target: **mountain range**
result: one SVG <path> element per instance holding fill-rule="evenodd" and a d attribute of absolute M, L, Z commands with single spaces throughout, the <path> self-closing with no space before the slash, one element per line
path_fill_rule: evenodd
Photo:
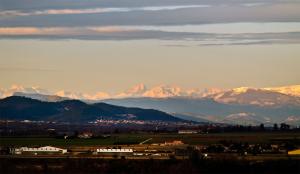
<path fill-rule="evenodd" d="M 109 93 L 99 91 L 94 94 L 90 94 L 78 92 L 73 92 L 62 90 L 55 92 L 51 92 L 45 89 L 36 86 L 34 87 L 24 87 L 20 85 L 12 85 L 11 88 L 5 89 L 0 89 L 0 98 L 3 98 L 14 95 L 14 93 L 19 92 L 29 94 L 34 94 L 53 95 L 67 98 L 83 100 L 99 100 L 115 98 L 134 98 L 138 97 L 161 98 L 178 97 L 201 98 L 209 97 L 210 98 L 227 92 L 231 92 L 235 94 L 243 93 L 249 90 L 257 90 L 275 92 L 291 96 L 300 97 L 300 85 L 286 86 L 282 87 L 262 88 L 242 87 L 230 89 L 208 88 L 201 90 L 199 88 L 189 89 L 183 89 L 177 86 L 163 85 L 159 85 L 148 89 L 145 85 L 141 83 L 136 85 L 129 89 L 119 93 L 113 94 L 107 94 Z"/>
<path fill-rule="evenodd" d="M 157 121 L 184 121 L 166 113 L 152 109 L 148 109 L 132 108 L 116 106 L 104 103 L 98 103 L 88 104 L 78 100 L 66 100 L 55 102 L 46 102 L 38 100 L 25 97 L 17 96 L 12 96 L 0 100 L 0 119 L 17 120 L 23 120 L 46 121 L 64 122 L 81 123 L 95 121 L 98 119 L 120 120 L 134 120 Z"/>
<path fill-rule="evenodd" d="M 110 104 L 128 107 L 135 107 L 160 110 L 181 118 L 195 121 L 218 122 L 234 124 L 258 124 L 262 123 L 271 124 L 284 122 L 295 125 L 300 125 L 300 85 L 270 88 L 259 88 L 243 87 L 224 90 L 215 88 L 201 90 L 197 89 L 183 90 L 183 88 L 164 85 L 161 85 L 148 89 L 142 83 L 124 92 L 113 95 L 109 95 L 101 92 L 94 95 L 89 95 L 80 93 L 60 92 L 48 95 L 52 93 L 43 94 L 38 91 L 45 91 L 38 88 L 16 88 L 23 89 L 10 95 L 23 96 L 44 101 L 59 102 L 70 98 L 82 100 L 91 103 L 104 102 Z M 26 91 L 37 91 L 32 93 Z M 3 91 L 2 95 L 6 93 Z M 100 96 L 106 96 L 104 98 Z"/>

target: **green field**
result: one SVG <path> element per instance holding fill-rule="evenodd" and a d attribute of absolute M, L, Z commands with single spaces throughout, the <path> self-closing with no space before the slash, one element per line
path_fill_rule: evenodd
<path fill-rule="evenodd" d="M 192 134 L 188 135 L 170 134 L 115 134 L 110 137 L 106 138 L 78 139 L 60 139 L 45 137 L 0 137 L 0 145 L 3 146 L 13 145 L 18 146 L 42 146 L 46 145 L 61 146 L 83 146 L 106 145 L 134 144 L 137 144 L 147 139 L 152 138 L 152 140 L 146 143 L 163 143 L 166 141 L 180 140 L 187 144 L 193 145 L 200 144 L 208 144 L 217 143 L 223 140 L 238 142 L 261 143 L 266 143 L 288 141 L 300 142 L 300 133 L 274 133 L 271 132 L 267 133 L 229 133 L 207 134 Z"/>
<path fill-rule="evenodd" d="M 145 139 L 139 136 L 117 135 L 119 136 L 114 136 L 107 138 L 102 138 L 80 139 L 61 139 L 45 137 L 1 137 L 0 140 L 0 146 L 8 146 L 12 145 L 19 146 L 46 146 L 44 145 L 61 146 L 63 147 L 68 146 L 89 146 L 98 145 L 129 144 L 136 144 L 144 140 Z"/>

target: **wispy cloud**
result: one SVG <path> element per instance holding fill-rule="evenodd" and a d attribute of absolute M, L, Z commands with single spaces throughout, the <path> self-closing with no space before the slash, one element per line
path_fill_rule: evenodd
<path fill-rule="evenodd" d="M 27 11 L 12 10 L 8 10 L 0 12 L 0 16 L 23 16 L 44 15 L 57 15 L 78 14 L 85 14 L 104 13 L 121 12 L 142 11 L 155 11 L 174 10 L 192 8 L 206 8 L 211 6 L 209 5 L 177 5 L 175 6 L 155 6 L 137 7 L 133 7 L 107 8 L 96 8 L 76 9 L 51 9 L 34 11 L 30 11 L 26 12 Z"/>
<path fill-rule="evenodd" d="M 249 7 L 253 7 L 265 5 L 268 3 L 260 2 L 255 2 L 253 3 L 246 3 L 242 4 L 242 6 Z"/>
<path fill-rule="evenodd" d="M 201 33 L 224 34 L 233 34 L 256 33 L 277 33 L 296 32 L 300 32 L 300 22 L 288 22 L 284 23 L 280 22 L 269 22 L 265 23 L 222 23 L 212 24 L 194 25 L 162 26 L 130 26 L 125 28 L 128 28 L 142 30 L 162 31 L 167 32 L 180 32 L 197 33 Z"/>
<path fill-rule="evenodd" d="M 172 40 L 197 41 L 197 45 L 221 45 L 238 44 L 243 45 L 250 44 L 291 43 L 300 43 L 300 22 L 274 23 L 234 23 L 214 24 L 192 25 L 185 25 L 181 26 L 177 25 L 172 26 L 168 25 L 162 26 L 163 25 L 141 26 L 133 25 L 101 26 L 66 27 L 0 27 L 0 38 L 34 38 L 57 39 L 72 39 L 95 40 L 123 40 L 146 39 Z"/>
<path fill-rule="evenodd" d="M 67 35 L 72 35 L 76 34 L 81 35 L 81 34 L 98 33 L 113 33 L 118 32 L 141 31 L 157 31 L 166 32 L 189 33 L 196 33 L 219 34 L 245 34 L 268 33 L 281 33 L 296 32 L 300 32 L 300 22 L 283 22 L 285 23 L 277 22 L 270 22 L 266 23 L 226 23 L 195 25 L 172 25 L 164 26 L 160 25 L 152 26 L 139 26 L 135 25 L 131 26 L 94 26 L 72 27 L 8 27 L 0 27 L 0 35 Z"/>
<path fill-rule="evenodd" d="M 100 27 L 39 27 L 4 27 L 0 28 L 0 36 L 3 35 L 88 35 L 98 33 L 105 33 L 126 32 L 138 30 L 136 29 L 128 27 L 114 26 L 104 26 Z"/>

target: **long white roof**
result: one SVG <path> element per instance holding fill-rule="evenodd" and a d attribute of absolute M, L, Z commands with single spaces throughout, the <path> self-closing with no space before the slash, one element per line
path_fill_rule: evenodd
<path fill-rule="evenodd" d="M 103 152 L 101 153 L 110 152 L 114 153 L 118 152 L 122 152 L 125 153 L 123 152 L 128 153 L 133 152 L 133 149 L 97 149 L 97 152 Z"/>

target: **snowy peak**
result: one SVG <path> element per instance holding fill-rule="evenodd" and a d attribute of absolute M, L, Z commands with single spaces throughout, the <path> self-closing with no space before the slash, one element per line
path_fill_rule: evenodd
<path fill-rule="evenodd" d="M 253 89 L 251 90 L 255 90 L 255 89 L 248 87 L 238 87 L 240 88 L 236 88 L 232 89 L 233 93 L 234 94 L 238 95 L 239 94 L 246 93 L 247 91 Z"/>
<path fill-rule="evenodd" d="M 127 92 L 135 94 L 141 94 L 145 92 L 146 91 L 146 87 L 143 83 L 139 83 L 141 84 L 138 84 L 127 91 Z"/>
<path fill-rule="evenodd" d="M 289 105 L 300 105 L 300 98 L 270 90 L 269 90 L 262 88 L 258 88 L 240 87 L 242 88 L 237 88 L 225 91 L 211 97 L 212 98 L 216 101 L 221 103 L 230 104 L 255 105 L 260 106 L 268 106 Z"/>
<path fill-rule="evenodd" d="M 93 95 L 77 92 L 72 92 L 61 90 L 54 94 L 60 97 L 75 99 L 80 100 L 99 100 L 106 99 L 110 98 L 110 95 L 106 93 L 102 92 L 97 92 L 97 93 Z"/>
<path fill-rule="evenodd" d="M 165 85 L 161 85 L 155 86 L 149 89 L 147 89 L 144 84 L 139 84 L 122 93 L 118 94 L 115 98 L 132 98 L 141 97 L 158 98 L 162 98 L 181 97 L 200 98 L 209 96 L 225 91 L 217 88 L 213 88 L 202 90 L 196 88 L 192 89 L 189 89 L 185 90 L 177 86 Z"/>
<path fill-rule="evenodd" d="M 33 93 L 26 93 L 20 92 L 16 92 L 12 95 L 15 96 L 24 97 L 38 100 L 48 102 L 57 102 L 67 100 L 69 100 L 69 98 L 62 97 L 55 95 L 48 95 Z"/>
<path fill-rule="evenodd" d="M 134 97 L 140 97 L 144 94 L 142 93 L 145 93 L 147 89 L 145 85 L 142 83 L 140 84 L 138 84 L 134 86 L 126 91 L 118 94 L 114 97 L 119 98 Z"/>
<path fill-rule="evenodd" d="M 73 99 L 82 99 L 84 97 L 83 94 L 79 93 L 74 93 L 62 90 L 57 92 L 54 94 L 61 97 L 65 97 Z"/>
<path fill-rule="evenodd" d="M 8 97 L 14 95 L 14 93 L 19 92 L 23 93 L 38 94 L 43 94 L 47 95 L 51 93 L 50 92 L 37 86 L 29 87 L 24 87 L 20 85 L 12 85 L 10 88 L 6 89 L 0 89 L 0 98 L 3 98 Z"/>
<path fill-rule="evenodd" d="M 200 94 L 201 97 L 205 97 L 214 96 L 220 94 L 225 91 L 223 89 L 215 88 L 208 88 L 204 89 L 201 93 L 200 91 Z"/>
<path fill-rule="evenodd" d="M 137 98 L 141 97 L 158 98 L 165 98 L 180 97 L 198 99 L 202 99 L 206 98 L 211 99 L 217 102 L 228 104 L 238 104 L 249 105 L 266 106 L 289 105 L 300 105 L 300 85 L 288 86 L 284 87 L 268 88 L 262 88 L 242 87 L 225 90 L 216 88 L 212 88 L 201 90 L 196 88 L 192 89 L 183 89 L 177 86 L 163 85 L 159 85 L 148 89 L 145 85 L 141 83 L 136 85 L 129 89 L 124 92 L 116 94 L 111 95 L 107 93 L 99 91 L 93 94 L 90 94 L 78 92 L 70 92 L 62 90 L 54 93 L 48 91 L 37 87 L 29 87 L 29 88 L 18 85 L 14 85 L 10 88 L 6 89 L 0 89 L 0 98 L 4 98 L 12 95 L 17 92 L 20 92 L 24 94 L 31 94 L 54 95 L 64 98 L 93 101 L 108 99 L 113 98 L 117 99 L 124 98 Z"/>
<path fill-rule="evenodd" d="M 300 85 L 295 85 L 291 86 L 280 87 L 270 88 L 263 88 L 266 90 L 277 92 L 284 94 L 289 95 L 300 97 Z"/>
<path fill-rule="evenodd" d="M 131 98 L 140 97 L 159 98 L 165 98 L 170 97 L 185 96 L 186 94 L 187 93 L 180 88 L 176 86 L 162 85 L 157 86 L 150 88 L 152 89 L 147 89 L 145 85 L 143 84 L 139 84 L 135 86 L 126 91 L 121 93 L 115 96 L 117 97 L 114 98 Z"/>
<path fill-rule="evenodd" d="M 179 96 L 183 96 L 185 95 L 184 91 L 180 88 L 176 86 L 159 85 L 159 86 L 154 87 L 151 89 L 147 91 L 143 94 L 143 97 L 160 98 L 174 97 Z"/>

